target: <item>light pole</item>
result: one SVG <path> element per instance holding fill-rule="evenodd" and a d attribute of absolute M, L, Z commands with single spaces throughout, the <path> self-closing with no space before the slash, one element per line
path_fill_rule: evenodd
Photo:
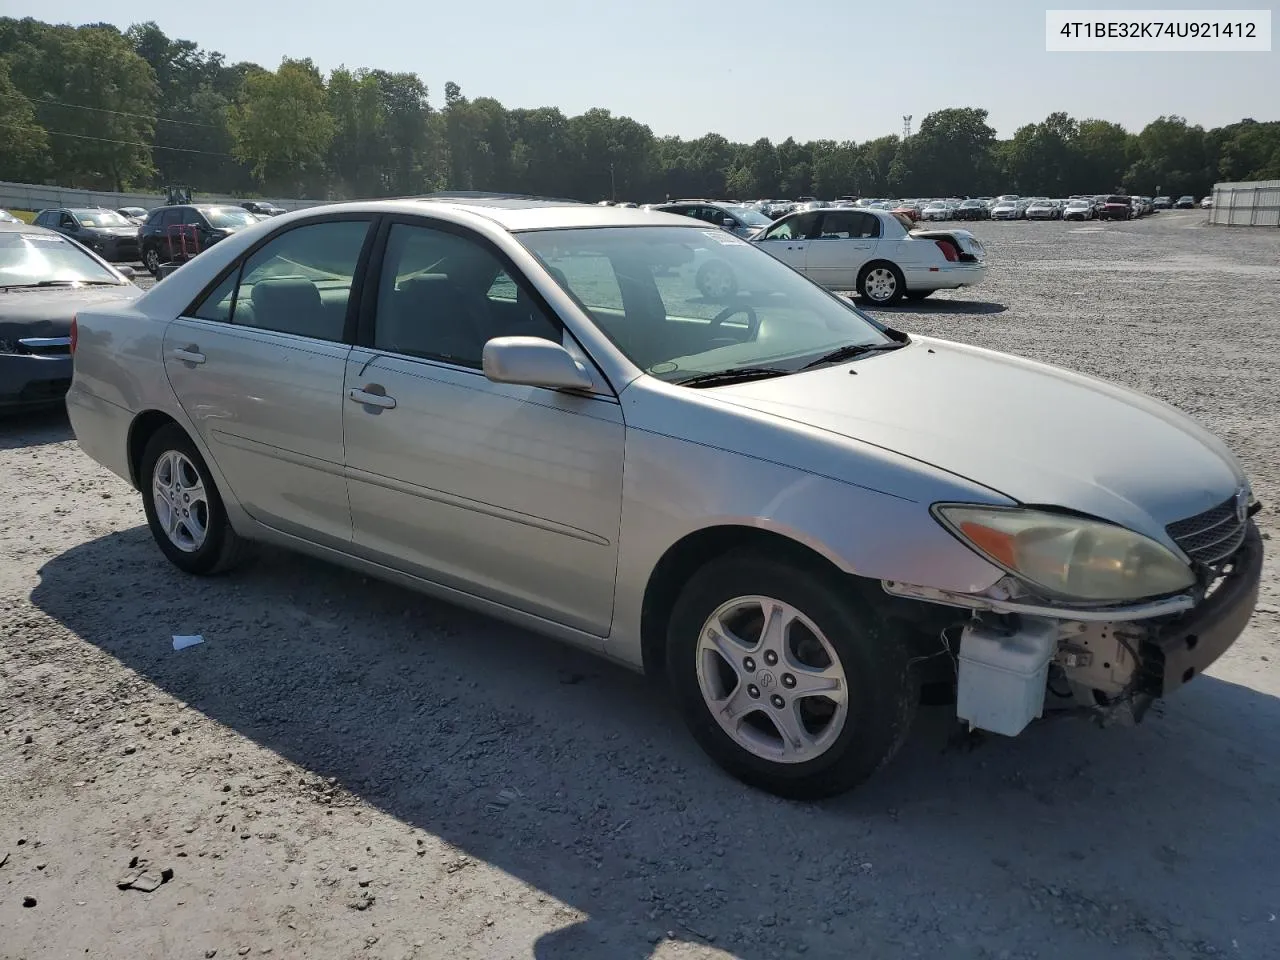
<path fill-rule="evenodd" d="M 611 199 L 616 203 L 616 185 L 614 175 L 614 165 L 611 161 L 609 165 L 611 182 Z"/>

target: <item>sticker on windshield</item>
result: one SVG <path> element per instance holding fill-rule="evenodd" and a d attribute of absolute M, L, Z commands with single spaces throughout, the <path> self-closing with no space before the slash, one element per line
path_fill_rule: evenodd
<path fill-rule="evenodd" d="M 745 242 L 736 236 L 724 230 L 714 230 L 710 231 L 700 231 L 703 235 L 723 245 L 745 244 Z"/>
<path fill-rule="evenodd" d="M 34 242 L 57 243 L 61 243 L 66 242 L 64 236 L 53 234 L 33 234 L 23 233 L 19 235 L 22 240 Z"/>

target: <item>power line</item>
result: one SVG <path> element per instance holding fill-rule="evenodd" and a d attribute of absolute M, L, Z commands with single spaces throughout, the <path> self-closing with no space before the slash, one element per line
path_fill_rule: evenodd
<path fill-rule="evenodd" d="M 113 115 L 173 124 L 213 129 L 222 129 L 218 125 L 213 124 L 167 118 L 70 103 L 47 98 L 31 97 L 19 93 L 6 95 L 12 99 L 21 99 L 36 103 Z"/>
<path fill-rule="evenodd" d="M 29 131 L 43 130 L 46 134 L 77 139 L 120 145 L 138 146 L 154 150 L 161 150 L 226 158 L 237 159 L 233 154 L 193 149 L 161 146 L 138 141 L 125 141 L 116 139 L 97 137 L 22 125 L 14 123 L 0 123 L 0 127 Z"/>

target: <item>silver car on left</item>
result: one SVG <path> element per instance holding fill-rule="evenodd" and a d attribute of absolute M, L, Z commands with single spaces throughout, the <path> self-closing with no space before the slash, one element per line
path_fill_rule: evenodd
<path fill-rule="evenodd" d="M 156 544 L 179 569 L 198 575 L 230 569 L 254 540 L 277 543 L 488 612 L 663 678 L 700 746 L 735 777 L 783 796 L 812 799 L 849 789 L 883 765 L 902 744 L 924 691 L 950 694 L 959 724 L 1013 737 L 1057 705 L 1135 717 L 1207 668 L 1242 632 L 1257 599 L 1263 552 L 1249 480 L 1228 448 L 1183 413 L 1120 386 L 1016 357 L 901 332 L 875 320 L 751 242 L 709 223 L 661 212 L 498 196 L 349 203 L 283 215 L 244 229 L 196 256 L 132 304 L 79 312 L 69 412 L 82 450 L 138 487 Z"/>

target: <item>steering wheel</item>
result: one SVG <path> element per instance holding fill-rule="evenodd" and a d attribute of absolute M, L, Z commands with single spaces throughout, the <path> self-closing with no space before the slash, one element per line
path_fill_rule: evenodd
<path fill-rule="evenodd" d="M 749 304 L 734 304 L 725 308 L 712 320 L 710 325 L 713 330 L 722 326 L 725 320 L 737 314 L 742 313 L 747 317 L 748 340 L 756 340 L 760 327 L 760 320 L 754 309 Z"/>

